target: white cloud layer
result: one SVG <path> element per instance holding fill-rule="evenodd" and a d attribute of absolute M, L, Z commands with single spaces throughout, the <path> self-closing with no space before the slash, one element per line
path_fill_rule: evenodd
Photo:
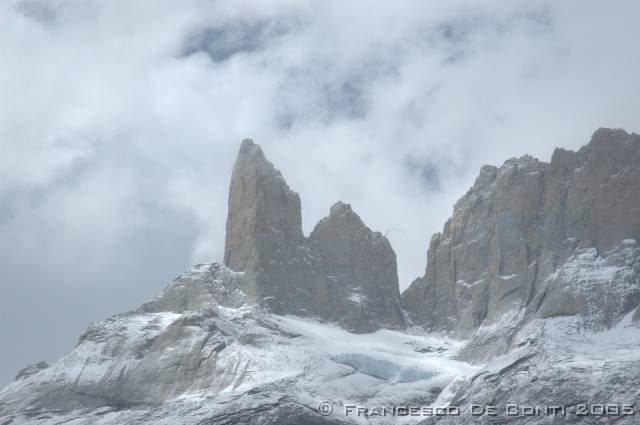
<path fill-rule="evenodd" d="M 402 288 L 423 271 L 430 234 L 440 230 L 456 199 L 470 186 L 480 166 L 527 153 L 548 161 L 553 147 L 578 148 L 600 126 L 640 130 L 640 59 L 638 51 L 640 2 L 634 1 L 406 1 L 402 2 L 342 1 L 146 1 L 27 0 L 0 2 L 0 285 L 0 339 L 6 348 L 0 355 L 0 383 L 8 380 L 25 362 L 55 358 L 68 350 L 87 322 L 134 307 L 157 292 L 170 278 L 197 262 L 222 258 L 228 177 L 241 138 L 254 138 L 302 197 L 304 226 L 307 233 L 336 200 L 350 202 L 370 227 L 388 234 L 398 255 Z"/>

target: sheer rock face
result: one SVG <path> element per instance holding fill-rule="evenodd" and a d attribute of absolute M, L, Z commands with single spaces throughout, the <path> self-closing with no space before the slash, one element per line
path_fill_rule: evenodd
<path fill-rule="evenodd" d="M 348 204 L 338 202 L 330 209 L 330 215 L 319 222 L 309 237 L 311 243 L 319 254 L 324 276 L 328 280 L 332 293 L 337 295 L 338 309 L 334 313 L 338 321 L 346 323 L 375 323 L 385 327 L 392 327 L 404 326 L 404 318 L 400 303 L 398 284 L 396 256 L 389 242 L 381 233 L 370 230 Z"/>
<path fill-rule="evenodd" d="M 484 166 L 471 189 L 456 203 L 452 217 L 447 221 L 442 232 L 434 235 L 429 245 L 426 274 L 413 282 L 403 295 L 404 304 L 416 322 L 437 329 L 454 330 L 459 336 L 468 336 L 482 325 L 495 323 L 508 312 L 526 308 L 527 316 L 535 315 L 542 317 L 594 313 L 585 299 L 607 294 L 607 289 L 616 279 L 625 282 L 617 285 L 628 289 L 608 298 L 608 305 L 600 307 L 616 314 L 598 314 L 599 320 L 588 317 L 590 326 L 609 326 L 638 302 L 638 278 L 633 272 L 637 256 L 636 241 L 640 235 L 640 136 L 619 130 L 600 129 L 594 134 L 591 142 L 576 152 L 556 149 L 549 165 L 528 156 L 507 161 L 501 168 Z M 585 286 L 573 281 L 564 281 L 558 273 L 568 261 L 577 261 L 585 255 L 623 271 L 606 276 L 602 285 L 590 289 L 598 293 L 583 294 Z"/>
<path fill-rule="evenodd" d="M 248 298 L 256 302 L 264 303 L 275 312 L 303 315 L 316 315 L 328 296 L 325 282 L 321 275 L 319 262 L 306 246 L 301 226 L 300 198 L 298 194 L 290 189 L 281 174 L 265 157 L 260 147 L 248 139 L 243 141 L 232 174 L 230 188 L 224 259 L 226 266 L 235 271 L 247 273 L 244 290 Z"/>
<path fill-rule="evenodd" d="M 249 140 L 244 140 L 231 176 L 225 252 L 225 265 L 237 272 L 246 272 L 242 289 L 251 300 L 263 304 L 276 313 L 309 315 L 336 322 L 355 332 L 373 331 L 383 326 L 398 328 L 405 326 L 400 302 L 395 255 L 388 241 L 383 236 L 368 229 L 349 206 L 339 203 L 333 208 L 330 216 L 320 222 L 309 239 L 304 237 L 301 227 L 300 197 L 289 187 L 280 173 L 265 157 L 260 147 Z"/>
<path fill-rule="evenodd" d="M 275 242 L 289 245 L 293 247 L 303 244 L 304 238 L 301 228 L 301 205 L 299 195 L 290 189 L 281 174 L 265 157 L 260 147 L 247 138 L 241 144 L 239 154 L 232 173 L 229 195 L 229 210 L 226 229 L 225 254 L 224 263 L 235 271 L 254 271 L 261 266 L 261 261 Z"/>

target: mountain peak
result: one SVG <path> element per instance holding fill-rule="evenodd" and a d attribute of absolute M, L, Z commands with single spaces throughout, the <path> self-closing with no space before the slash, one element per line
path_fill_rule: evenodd
<path fill-rule="evenodd" d="M 264 155 L 262 149 L 250 139 L 245 139 L 241 144 L 237 159 L 233 168 L 229 193 L 224 262 L 227 266 L 236 271 L 248 271 L 257 267 L 260 253 L 258 249 L 259 239 L 265 235 L 282 235 L 285 240 L 301 242 L 303 238 L 301 226 L 300 199 L 297 193 L 291 190 L 282 175 Z"/>
<path fill-rule="evenodd" d="M 301 228 L 301 207 L 299 195 L 290 189 L 281 173 L 266 159 L 259 145 L 246 138 L 241 144 L 231 178 L 225 247 L 225 265 L 233 270 L 246 272 L 247 284 L 243 289 L 257 301 L 266 304 L 273 312 L 316 316 L 342 325 L 356 332 L 373 331 L 383 326 L 404 328 L 404 318 L 401 310 L 395 253 L 385 238 L 367 228 L 349 204 L 339 201 L 332 206 L 328 217 L 320 221 L 308 239 L 304 237 Z M 356 306 L 351 298 L 361 300 Z"/>
<path fill-rule="evenodd" d="M 240 149 L 242 150 L 244 149 L 248 149 L 252 147 L 257 146 L 259 147 L 259 145 L 255 144 L 252 138 L 246 138 L 242 140 Z"/>
<path fill-rule="evenodd" d="M 425 275 L 414 282 L 404 294 L 405 306 L 417 322 L 427 323 L 434 328 L 447 328 L 464 336 L 472 334 L 481 326 L 494 323 L 516 308 L 529 309 L 542 316 L 576 314 L 606 308 L 608 312 L 597 320 L 592 316 L 590 325 L 608 326 L 620 317 L 625 295 L 604 307 L 595 300 L 587 307 L 583 300 L 597 297 L 598 292 L 569 294 L 561 293 L 564 289 L 552 288 L 557 265 L 573 256 L 577 249 L 591 249 L 602 254 L 617 249 L 624 240 L 640 238 L 640 137 L 622 130 L 602 128 L 595 132 L 590 142 L 577 151 L 556 149 L 549 164 L 526 155 L 508 160 L 500 168 L 484 166 L 473 187 L 455 204 L 453 213 L 441 233 L 434 235 L 430 244 Z M 552 291 L 557 291 L 556 296 L 547 296 Z"/>
<path fill-rule="evenodd" d="M 343 214 L 349 212 L 353 212 L 351 205 L 343 202 L 339 201 L 330 207 L 330 215 Z"/>
<path fill-rule="evenodd" d="M 636 137 L 639 135 L 632 133 L 627 132 L 623 129 L 617 128 L 611 128 L 601 127 L 596 130 L 593 134 L 591 138 L 591 142 L 604 141 L 610 142 L 618 140 L 625 140 L 632 139 L 635 135 Z"/>

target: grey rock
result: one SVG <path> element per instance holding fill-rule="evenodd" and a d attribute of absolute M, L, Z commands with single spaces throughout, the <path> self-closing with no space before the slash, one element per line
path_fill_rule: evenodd
<path fill-rule="evenodd" d="M 481 326 L 499 322 L 511 311 L 526 310 L 528 316 L 584 315 L 586 326 L 595 328 L 610 327 L 638 303 L 639 279 L 628 275 L 638 257 L 637 248 L 630 248 L 640 236 L 640 137 L 620 130 L 601 129 L 595 132 L 590 143 L 576 152 L 556 149 L 549 165 L 528 156 L 507 161 L 500 168 L 484 166 L 474 185 L 455 205 L 452 217 L 447 221 L 442 232 L 432 236 L 425 275 L 413 282 L 403 295 L 403 302 L 414 322 L 431 328 L 451 331 L 462 337 L 472 336 Z M 580 276 L 570 274 L 566 264 L 575 264 L 580 255 L 586 255 L 585 262 L 597 262 L 618 268 L 618 273 L 598 277 L 601 285 L 591 285 L 587 292 L 576 281 Z"/>
<path fill-rule="evenodd" d="M 319 262 L 306 245 L 301 226 L 300 197 L 290 189 L 281 174 L 265 157 L 260 147 L 248 139 L 243 141 L 231 176 L 224 260 L 226 266 L 235 271 L 246 272 L 244 290 L 248 297 L 264 304 L 263 299 L 276 299 L 280 312 L 301 315 L 319 315 L 321 300 L 328 298 L 327 286 L 322 276 Z"/>
<path fill-rule="evenodd" d="M 351 330 L 360 332 L 373 331 L 379 327 L 394 328 L 401 328 L 405 327 L 404 316 L 400 303 L 396 256 L 388 240 L 381 233 L 372 231 L 366 227 L 358 215 L 354 212 L 349 204 L 339 202 L 331 207 L 329 216 L 323 219 L 316 225 L 309 238 L 309 242 L 319 254 L 323 274 L 329 283 L 330 292 L 335 298 L 333 311 L 328 312 L 330 318 Z"/>
<path fill-rule="evenodd" d="M 249 284 L 243 273 L 236 273 L 226 267 L 216 263 L 209 263 L 197 265 L 174 280 L 158 295 L 141 306 L 137 311 L 150 313 L 155 312 L 169 312 L 182 313 L 186 311 L 192 311 L 209 308 L 213 306 L 220 306 L 236 308 L 246 304 L 255 304 L 256 300 L 248 297 L 245 291 Z"/>
<path fill-rule="evenodd" d="M 380 233 L 370 231 L 348 204 L 338 203 L 332 207 L 330 215 L 317 225 L 308 239 L 304 237 L 301 227 L 300 198 L 287 184 L 282 175 L 265 157 L 261 148 L 250 140 L 244 140 L 241 146 L 231 179 L 225 248 L 225 266 L 238 272 L 245 272 L 241 289 L 249 298 L 275 313 L 312 316 L 337 323 L 355 332 L 371 332 L 383 327 L 402 328 L 405 324 L 399 295 L 396 259 L 390 244 Z"/>
<path fill-rule="evenodd" d="M 269 252 L 271 241 L 289 244 L 294 248 L 303 244 L 304 238 L 301 228 L 300 196 L 290 189 L 279 171 L 267 160 L 259 146 L 249 139 L 245 139 L 242 143 L 232 174 L 229 193 L 229 204 L 226 231 L 224 263 L 230 268 L 237 271 L 253 271 L 262 266 L 266 255 L 273 254 Z"/>
<path fill-rule="evenodd" d="M 44 361 L 40 361 L 35 363 L 28 365 L 19 371 L 15 378 L 16 381 L 22 380 L 40 372 L 41 371 L 48 368 L 50 365 Z"/>

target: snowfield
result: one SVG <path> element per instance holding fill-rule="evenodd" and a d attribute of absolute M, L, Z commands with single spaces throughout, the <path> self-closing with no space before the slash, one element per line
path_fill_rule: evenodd
<path fill-rule="evenodd" d="M 238 308 L 218 307 L 206 312 L 124 314 L 92 324 L 74 350 L 47 369 L 11 384 L 0 393 L 0 410 L 6 405 L 19 406 L 18 411 L 0 415 L 1 424 L 75 424 L 176 423 L 175 412 L 180 412 L 180 424 L 200 423 L 201 418 L 217 418 L 213 423 L 234 423 L 235 411 L 257 416 L 269 408 L 290 403 L 316 417 L 318 404 L 325 401 L 335 406 L 334 423 L 387 423 L 389 418 L 344 417 L 342 405 L 394 406 L 404 404 L 429 405 L 435 402 L 446 403 L 453 393 L 448 388 L 474 374 L 480 368 L 454 359 L 463 343 L 437 334 L 383 330 L 368 334 L 353 334 L 335 325 L 306 318 L 271 315 L 257 308 L 244 306 Z M 79 393 L 86 397 L 81 407 L 73 403 Z M 157 377 L 158 369 L 170 375 L 166 380 Z M 119 394 L 123 395 L 120 408 L 114 406 Z M 189 370 L 180 369 L 190 361 Z M 163 403 L 152 408 L 149 404 Z M 209 351 L 202 347 L 214 347 Z"/>
<path fill-rule="evenodd" d="M 569 317 L 533 320 L 519 330 L 514 337 L 515 348 L 480 365 L 458 360 L 469 342 L 415 329 L 405 332 L 383 330 L 368 334 L 352 334 L 335 325 L 306 318 L 272 315 L 253 307 L 216 309 L 198 317 L 210 316 L 227 335 L 218 335 L 211 327 L 194 319 L 194 313 L 153 313 L 120 315 L 92 325 L 74 351 L 47 369 L 11 384 L 0 393 L 1 407 L 20 405 L 19 411 L 0 414 L 1 424 L 124 424 L 139 423 L 174 424 L 297 423 L 378 424 L 432 422 L 433 417 L 368 417 L 345 414 L 346 406 L 382 407 L 403 406 L 443 407 L 451 404 L 465 408 L 472 403 L 485 405 L 505 384 L 512 400 L 525 400 L 542 405 L 565 391 L 579 398 L 595 399 L 608 389 L 611 398 L 620 390 L 611 381 L 621 371 L 640 364 L 640 333 L 629 314 L 613 328 L 602 331 L 584 331 L 579 318 Z M 111 381 L 126 395 L 129 384 L 142 387 L 149 378 L 144 372 L 150 366 L 162 370 L 162 364 L 172 365 L 211 344 L 219 348 L 203 355 L 216 361 L 208 364 L 200 358 L 197 373 L 189 375 L 189 383 L 183 387 L 180 369 L 174 370 L 169 392 L 157 383 L 141 392 L 148 398 L 128 405 L 98 401 Z M 53 400 L 56 406 L 63 406 L 64 394 L 85 395 L 84 405 L 59 409 L 47 407 L 47 400 Z M 546 399 L 532 383 L 548 380 L 557 387 Z M 189 330 L 184 339 L 172 337 L 167 345 L 152 346 L 186 325 Z M 325 417 L 317 413 L 318 406 L 324 402 L 331 404 L 333 412 Z M 464 415 L 458 418 L 444 418 L 444 423 L 476 423 Z M 497 331 L 501 326 L 488 326 L 478 331 L 485 334 Z M 576 394 L 575 379 L 587 381 Z M 549 417 L 541 417 L 530 423 L 551 423 Z M 159 396 L 165 397 L 159 405 L 150 401 Z M 504 318 L 514 320 L 522 315 L 514 313 Z M 153 340 L 147 353 L 139 350 Z M 509 393 L 509 385 L 518 391 L 523 393 Z M 288 418 L 298 418 L 299 422 L 287 422 Z M 631 402 L 623 396 L 619 402 Z M 203 332 L 208 334 L 203 345 Z"/>

